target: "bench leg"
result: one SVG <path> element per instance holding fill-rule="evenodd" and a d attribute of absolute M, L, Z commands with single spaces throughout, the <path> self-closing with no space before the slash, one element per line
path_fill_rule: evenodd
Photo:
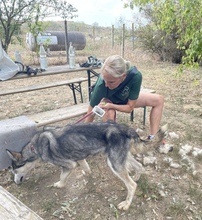
<path fill-rule="evenodd" d="M 144 106 L 143 109 L 143 125 L 147 124 L 146 123 L 146 106 Z M 130 121 L 133 121 L 134 119 L 134 109 L 130 114 Z"/>
<path fill-rule="evenodd" d="M 83 97 L 82 92 L 81 83 L 79 83 L 79 86 L 78 84 L 80 95 L 81 101 L 83 104 Z M 77 89 L 77 91 L 78 91 L 78 90 Z"/>
<path fill-rule="evenodd" d="M 130 121 L 133 121 L 134 117 L 134 109 L 130 114 Z"/>
<path fill-rule="evenodd" d="M 74 103 L 77 104 L 77 101 L 75 92 L 75 88 L 74 83 L 70 84 L 69 85 L 69 86 L 72 91 L 74 99 Z"/>
<path fill-rule="evenodd" d="M 91 86 L 91 74 L 90 70 L 87 70 L 88 80 L 88 88 L 89 100 L 90 100 Z"/>
<path fill-rule="evenodd" d="M 96 77 L 98 78 L 100 74 L 91 69 L 89 69 L 88 71 L 87 69 L 88 81 L 88 87 L 89 99 L 90 101 L 91 91 L 91 78 Z"/>
<path fill-rule="evenodd" d="M 83 102 L 83 97 L 82 93 L 81 82 L 78 82 L 78 85 L 74 85 L 76 84 L 72 85 L 74 86 L 74 92 L 75 90 L 80 93 L 80 97 L 82 104 Z"/>
<path fill-rule="evenodd" d="M 145 127 L 146 121 L 146 106 L 144 106 L 143 109 L 144 113 L 143 114 L 143 124 Z"/>
<path fill-rule="evenodd" d="M 80 94 L 81 101 L 83 104 L 83 97 L 82 93 L 81 82 L 79 82 L 78 85 L 73 84 L 75 83 L 69 84 L 70 89 L 72 90 L 75 104 L 77 104 L 77 100 L 75 92 L 75 90 L 79 92 Z"/>

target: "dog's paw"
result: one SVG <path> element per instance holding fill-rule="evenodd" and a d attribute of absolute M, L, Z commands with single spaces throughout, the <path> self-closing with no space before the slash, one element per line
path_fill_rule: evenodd
<path fill-rule="evenodd" d="M 79 165 L 81 166 L 82 172 L 85 176 L 86 172 L 87 174 L 91 174 L 91 170 L 86 160 L 85 159 L 83 160 L 78 161 Z"/>
<path fill-rule="evenodd" d="M 65 184 L 60 181 L 59 181 L 53 184 L 55 185 L 52 185 L 56 188 L 63 188 Z"/>
<path fill-rule="evenodd" d="M 133 179 L 136 183 L 138 181 L 141 175 L 141 173 L 135 173 L 134 177 L 133 175 Z"/>
<path fill-rule="evenodd" d="M 128 210 L 130 206 L 131 202 L 130 202 L 126 200 L 124 201 L 122 201 L 122 202 L 117 205 L 119 206 L 117 206 L 119 210 Z"/>
<path fill-rule="evenodd" d="M 84 169 L 86 170 L 82 169 L 82 174 L 84 175 L 88 174 L 86 175 L 90 175 L 92 173 L 91 169 L 86 169 L 88 170 Z"/>

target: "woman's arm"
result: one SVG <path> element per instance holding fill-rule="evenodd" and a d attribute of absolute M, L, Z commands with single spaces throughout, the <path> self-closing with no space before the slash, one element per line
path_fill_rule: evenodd
<path fill-rule="evenodd" d="M 93 122 L 95 115 L 93 114 L 89 116 L 85 119 L 85 122 Z M 88 108 L 87 114 L 91 112 L 93 108 L 92 107 L 90 104 Z"/>
<path fill-rule="evenodd" d="M 116 104 L 110 103 L 100 102 L 99 107 L 100 107 L 105 110 L 114 110 L 122 112 L 128 113 L 132 112 L 135 107 L 136 101 L 138 100 L 128 100 L 127 104 L 118 105 Z"/>

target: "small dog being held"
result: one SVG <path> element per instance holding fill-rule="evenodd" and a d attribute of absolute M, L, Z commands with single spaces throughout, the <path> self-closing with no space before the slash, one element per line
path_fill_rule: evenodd
<path fill-rule="evenodd" d="M 62 167 L 62 169 L 59 181 L 54 184 L 54 187 L 60 188 L 65 186 L 68 177 L 71 172 L 76 166 L 78 161 L 84 171 L 90 173 L 91 171 L 88 164 L 85 159 L 90 155 L 94 155 L 98 153 L 103 153 L 107 155 L 107 162 L 113 173 L 123 181 L 128 191 L 126 200 L 121 202 L 118 206 L 119 209 L 127 210 L 131 204 L 136 188 L 136 184 L 129 175 L 129 172 L 133 170 L 136 174 L 135 180 L 137 181 L 144 169 L 140 163 L 136 161 L 132 155 L 131 156 L 132 149 L 137 153 L 141 153 L 146 151 L 153 146 L 158 147 L 165 135 L 166 131 L 166 127 L 162 127 L 158 132 L 154 139 L 150 142 L 147 142 L 141 139 L 134 129 L 124 124 L 119 124 L 109 121 L 107 122 L 101 122 L 85 123 L 65 126 L 65 127 L 47 130 L 37 133 L 27 145 L 23 147 L 22 152 L 16 152 L 7 150 L 8 155 L 12 160 L 12 168 L 14 175 L 14 181 L 18 184 L 22 182 L 27 174 L 34 166 L 39 159 L 45 162 L 49 162 L 57 166 Z"/>

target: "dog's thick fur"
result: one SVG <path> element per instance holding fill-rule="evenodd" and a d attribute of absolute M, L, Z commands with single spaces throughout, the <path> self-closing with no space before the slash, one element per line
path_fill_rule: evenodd
<path fill-rule="evenodd" d="M 60 188 L 66 185 L 67 177 L 76 166 L 78 161 L 84 171 L 90 173 L 91 171 L 85 159 L 90 155 L 94 155 L 101 152 L 107 154 L 107 162 L 113 173 L 123 181 L 128 191 L 126 200 L 121 202 L 118 206 L 119 209 L 127 210 L 131 204 L 136 188 L 136 184 L 129 175 L 129 172 L 133 170 L 136 172 L 136 176 L 135 180 L 139 179 L 140 175 L 144 170 L 141 164 L 135 160 L 131 153 L 131 148 L 138 153 L 147 150 L 148 146 L 150 149 L 152 145 L 159 146 L 165 134 L 166 128 L 161 128 L 155 137 L 157 137 L 149 144 L 145 145 L 143 139 L 142 141 L 135 130 L 124 124 L 117 124 L 113 122 L 97 123 L 93 123 L 85 123 L 73 125 L 68 125 L 61 128 L 51 129 L 37 133 L 27 145 L 23 148 L 21 152 L 14 152 L 7 150 L 8 154 L 12 160 L 12 168 L 15 175 L 15 182 L 18 184 L 23 181 L 26 175 L 34 165 L 37 160 L 41 159 L 45 162 L 49 162 L 55 165 L 62 167 L 62 171 L 60 176 L 60 180 L 53 185 L 56 187 Z"/>

